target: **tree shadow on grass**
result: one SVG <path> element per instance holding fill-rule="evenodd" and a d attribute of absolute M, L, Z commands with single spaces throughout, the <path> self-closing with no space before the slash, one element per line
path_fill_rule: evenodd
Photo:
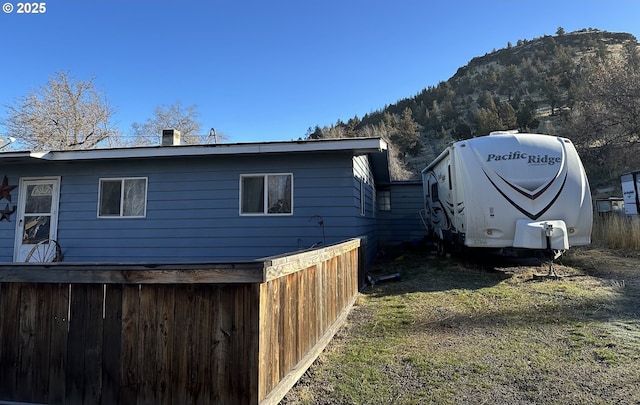
<path fill-rule="evenodd" d="M 399 278 L 364 287 L 362 293 L 373 298 L 424 292 L 444 292 L 456 290 L 466 290 L 471 292 L 493 287 L 504 281 L 519 277 L 509 283 L 528 282 L 544 282 L 555 283 L 592 278 L 594 293 L 592 297 L 572 298 L 571 294 L 563 292 L 563 287 L 551 288 L 554 293 L 551 297 L 541 296 L 539 303 L 533 302 L 531 307 L 500 308 L 493 312 L 489 309 L 479 317 L 459 315 L 460 319 L 451 318 L 449 324 L 480 324 L 505 322 L 511 324 L 520 322 L 545 324 L 556 320 L 560 317 L 568 319 L 609 321 L 618 319 L 635 322 L 640 318 L 640 272 L 609 269 L 605 272 L 579 266 L 569 267 L 559 264 L 557 273 L 563 275 L 558 279 L 533 278 L 534 272 L 543 273 L 547 271 L 547 261 L 539 258 L 508 258 L 484 255 L 470 255 L 447 258 L 438 257 L 428 252 L 410 251 L 379 261 L 369 271 L 373 274 L 398 274 Z M 572 264 L 571 260 L 567 260 L 567 264 Z M 619 263 L 615 268 L 620 269 Z"/>
<path fill-rule="evenodd" d="M 427 251 L 419 251 L 413 250 L 378 260 L 367 272 L 373 282 L 363 288 L 361 292 L 368 295 L 392 295 L 416 292 L 431 292 L 461 289 L 476 290 L 493 286 L 513 275 L 504 271 L 500 271 L 498 267 L 486 261 L 473 258 L 451 257 L 439 257 Z M 383 279 L 388 276 L 386 281 L 377 282 L 377 279 Z"/>

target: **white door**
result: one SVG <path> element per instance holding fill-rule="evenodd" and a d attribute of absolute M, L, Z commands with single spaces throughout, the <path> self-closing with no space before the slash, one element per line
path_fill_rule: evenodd
<path fill-rule="evenodd" d="M 43 241 L 57 240 L 58 209 L 60 182 L 60 177 L 51 177 L 53 178 L 20 179 L 17 223 L 14 256 L 14 262 L 23 262 L 35 245 Z"/>

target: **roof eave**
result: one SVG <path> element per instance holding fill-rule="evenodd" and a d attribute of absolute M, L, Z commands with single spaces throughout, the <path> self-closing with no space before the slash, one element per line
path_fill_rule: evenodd
<path fill-rule="evenodd" d="M 140 158 L 182 157 L 193 156 L 235 155 L 252 154 L 277 153 L 298 153 L 315 152 L 350 151 L 357 155 L 386 151 L 388 145 L 382 138 L 350 138 L 346 139 L 327 140 L 256 143 L 194 145 L 165 146 L 132 148 L 59 151 L 42 153 L 37 156 L 31 155 L 29 156 L 52 161 L 89 160 Z"/>

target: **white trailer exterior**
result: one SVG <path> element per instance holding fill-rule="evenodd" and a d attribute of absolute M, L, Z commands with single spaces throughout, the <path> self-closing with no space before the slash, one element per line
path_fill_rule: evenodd
<path fill-rule="evenodd" d="M 640 204 L 639 198 L 640 182 L 640 171 L 636 171 L 634 172 L 626 173 L 621 176 L 621 186 L 623 194 L 624 210 L 626 215 L 638 215 L 638 207 Z"/>
<path fill-rule="evenodd" d="M 489 135 L 457 142 L 446 149 L 422 171 L 423 192 L 425 197 L 425 223 L 431 235 L 435 237 L 440 251 L 460 247 L 497 249 L 505 253 L 515 253 L 522 249 L 546 250 L 557 254 L 573 246 L 590 244 L 593 216 L 589 184 L 582 164 L 573 144 L 569 139 L 547 135 L 504 132 L 494 132 Z"/>

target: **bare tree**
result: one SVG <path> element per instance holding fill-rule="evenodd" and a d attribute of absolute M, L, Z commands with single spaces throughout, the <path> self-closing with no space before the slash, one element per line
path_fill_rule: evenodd
<path fill-rule="evenodd" d="M 568 116 L 567 135 L 580 147 L 580 151 L 588 171 L 603 177 L 617 178 L 621 172 L 638 168 L 640 164 L 640 98 L 640 67 L 631 64 L 628 58 L 612 56 L 605 60 L 595 62 L 587 68 L 583 74 L 583 82 L 579 88 L 573 108 Z"/>
<path fill-rule="evenodd" d="M 201 133 L 202 124 L 198 121 L 200 116 L 196 105 L 184 107 L 179 100 L 174 105 L 162 105 L 155 108 L 153 117 L 149 118 L 143 123 L 134 122 L 132 125 L 132 133 L 134 137 L 134 143 L 136 146 L 159 145 L 161 134 L 163 129 L 175 129 L 181 132 L 181 141 L 187 144 L 202 144 L 211 143 L 226 139 L 225 135 L 212 129 L 208 130 L 206 134 Z"/>
<path fill-rule="evenodd" d="M 47 84 L 19 99 L 12 105 L 7 105 L 8 118 L 3 121 L 9 135 L 18 139 L 20 143 L 33 150 L 63 150 L 90 149 L 107 145 L 118 138 L 119 133 L 110 122 L 114 110 L 110 106 L 105 96 L 94 87 L 93 78 L 86 81 L 76 81 L 66 73 L 59 72 L 50 77 Z"/>

